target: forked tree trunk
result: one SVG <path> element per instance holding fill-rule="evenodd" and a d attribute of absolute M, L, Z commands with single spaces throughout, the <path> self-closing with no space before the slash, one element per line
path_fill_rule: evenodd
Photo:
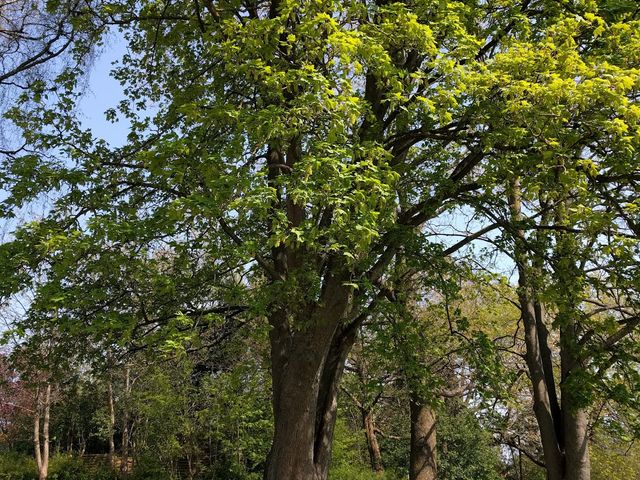
<path fill-rule="evenodd" d="M 284 310 L 277 311 L 269 318 L 272 328 L 270 335 L 272 367 L 274 421 L 274 435 L 265 473 L 265 480 L 326 480 L 328 473 L 337 408 L 338 387 L 347 354 L 355 340 L 356 329 L 353 323 L 347 325 L 343 323 L 351 301 L 350 289 L 336 279 L 330 279 L 322 295 L 321 301 L 311 307 L 309 312 L 299 312 L 294 318 Z"/>
<path fill-rule="evenodd" d="M 373 413 L 371 410 L 367 411 L 362 410 L 362 416 L 363 426 L 365 433 L 370 460 L 372 469 L 376 474 L 380 474 L 384 473 L 384 467 L 375 428 L 375 423 Z"/>
<path fill-rule="evenodd" d="M 526 358 L 534 399 L 534 412 L 539 428 L 548 480 L 590 480 L 588 417 L 584 409 L 577 405 L 570 387 L 570 377 L 583 368 L 578 357 L 578 340 L 576 330 L 575 313 L 578 309 L 577 300 L 572 297 L 572 284 L 578 276 L 571 258 L 573 254 L 571 242 L 561 238 L 557 240 L 556 256 L 561 260 L 556 267 L 559 285 L 567 290 L 560 293 L 564 298 L 560 303 L 556 320 L 560 324 L 561 408 L 558 404 L 548 333 L 543 320 L 542 308 L 538 301 L 535 286 L 535 275 L 539 270 L 539 258 L 531 260 L 526 248 L 526 239 L 523 229 L 514 229 L 515 245 L 514 255 L 519 275 L 518 294 L 525 334 Z M 509 198 L 512 220 L 518 221 L 522 219 L 519 181 L 512 183 Z"/>
<path fill-rule="evenodd" d="M 539 338 L 536 323 L 533 303 L 530 299 L 531 294 L 526 279 L 526 275 L 523 270 L 520 274 L 520 302 L 522 309 L 526 349 L 526 358 L 533 394 L 533 408 L 540 433 L 548 480 L 562 480 L 564 476 L 564 462 L 561 445 L 557 433 L 558 428 L 557 419 L 554 418 L 549 390 L 549 386 L 546 381 Z"/>
<path fill-rule="evenodd" d="M 562 446 L 559 442 L 558 430 L 562 428 L 553 414 L 552 397 L 548 380 L 552 372 L 545 372 L 544 349 L 540 346 L 545 343 L 540 339 L 539 324 L 536 317 L 537 304 L 535 291 L 531 277 L 533 270 L 527 253 L 525 232 L 521 229 L 515 229 L 513 233 L 515 242 L 514 251 L 514 258 L 518 272 L 518 295 L 523 323 L 526 349 L 525 359 L 527 364 L 533 395 L 533 408 L 540 434 L 548 480 L 563 480 L 564 474 L 564 463 Z M 510 186 L 509 197 L 509 204 L 512 221 L 517 222 L 522 221 L 520 181 L 515 179 Z"/>
<path fill-rule="evenodd" d="M 410 480 L 435 480 L 437 476 L 436 433 L 436 417 L 435 412 L 432 407 L 414 397 L 410 402 L 411 430 L 410 467 Z"/>

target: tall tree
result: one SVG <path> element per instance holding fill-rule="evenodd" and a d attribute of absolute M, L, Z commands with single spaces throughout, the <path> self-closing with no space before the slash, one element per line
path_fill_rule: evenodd
<path fill-rule="evenodd" d="M 40 84 L 24 93 L 24 104 L 8 113 L 31 147 L 29 154 L 15 154 L 2 170 L 2 182 L 12 193 L 4 203 L 7 212 L 49 191 L 57 199 L 44 219 L 23 226 L 1 252 L 2 262 L 13 275 L 3 280 L 3 293 L 27 286 L 34 271 L 46 273 L 33 309 L 60 302 L 59 322 L 80 330 L 85 320 L 96 331 L 155 332 L 161 325 L 178 336 L 207 315 L 233 312 L 241 291 L 252 313 L 269 319 L 275 430 L 265 478 L 325 479 L 328 472 L 340 377 L 358 328 L 384 288 L 385 276 L 395 256 L 423 257 L 429 246 L 420 229 L 469 192 L 489 190 L 510 161 L 502 152 L 538 140 L 537 130 L 510 125 L 505 118 L 526 111 L 528 118 L 547 118 L 547 107 L 563 99 L 568 81 L 584 89 L 581 109 L 596 95 L 600 122 L 584 125 L 592 137 L 607 136 L 623 122 L 634 122 L 628 100 L 635 78 L 637 34 L 627 27 L 632 5 L 605 2 L 610 20 L 597 16 L 599 6 L 591 1 L 518 0 L 455 2 L 423 0 L 414 3 L 306 1 L 181 1 L 163 3 L 131 0 L 87 6 L 82 12 L 119 27 L 129 49 L 113 74 L 124 86 L 128 98 L 107 114 L 109 119 L 125 118 L 131 126 L 127 145 L 113 150 L 79 126 L 72 107 L 78 92 L 77 69 L 67 69 L 56 87 Z M 524 101 L 529 88 L 547 100 L 541 107 Z M 553 111 L 555 123 L 572 129 L 574 119 Z M 533 65 L 546 61 L 544 81 Z M 623 54 L 611 54 L 614 44 Z"/>

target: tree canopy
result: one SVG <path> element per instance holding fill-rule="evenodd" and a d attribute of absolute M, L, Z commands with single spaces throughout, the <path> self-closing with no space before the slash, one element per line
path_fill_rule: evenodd
<path fill-rule="evenodd" d="M 41 13 L 16 3 L 1 7 L 0 43 L 9 53 L 0 74 L 17 100 L 3 117 L 19 134 L 1 150 L 2 215 L 9 219 L 31 204 L 44 205 L 42 217 L 22 219 L 0 250 L 0 294 L 7 299 L 27 294 L 29 301 L 13 330 L 66 352 L 72 347 L 85 362 L 100 352 L 196 350 L 219 344 L 239 332 L 268 330 L 274 430 L 265 479 L 327 479 L 341 378 L 356 339 L 391 304 L 425 303 L 444 295 L 450 335 L 455 336 L 448 299 L 468 288 L 455 272 L 483 269 L 498 277 L 500 267 L 472 247 L 484 240 L 516 271 L 510 301 L 519 308 L 524 337 L 521 344 L 549 478 L 588 480 L 587 409 L 601 398 L 635 408 L 638 398 L 638 281 L 640 105 L 640 11 L 631 0 L 418 0 L 410 2 L 250 0 L 118 1 L 49 2 Z M 111 71 L 126 95 L 105 113 L 107 120 L 128 125 L 126 143 L 114 147 L 83 126 L 77 115 L 86 71 L 108 35 L 120 37 L 128 48 Z M 50 75 L 31 69 L 47 61 L 53 66 Z M 477 339 L 487 352 L 492 341 L 485 333 Z"/>

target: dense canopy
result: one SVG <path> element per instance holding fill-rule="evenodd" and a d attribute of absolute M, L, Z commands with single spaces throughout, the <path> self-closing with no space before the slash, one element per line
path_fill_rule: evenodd
<path fill-rule="evenodd" d="M 114 371 L 121 375 L 124 473 L 135 414 L 130 374 L 137 371 L 147 390 L 161 392 L 182 408 L 191 400 L 216 422 L 225 423 L 216 403 L 239 387 L 253 412 L 271 426 L 260 430 L 272 447 L 246 446 L 255 454 L 242 468 L 270 480 L 329 478 L 335 429 L 340 433 L 349 403 L 360 415 L 373 471 L 382 473 L 385 454 L 401 447 L 379 446 L 373 411 L 388 411 L 392 429 L 409 417 L 407 459 L 397 462 L 400 474 L 415 480 L 436 478 L 436 413 L 461 421 L 459 428 L 443 420 L 447 449 L 482 458 L 476 473 L 443 454 L 442 478 L 494 478 L 511 464 L 513 478 L 524 478 L 523 459 L 545 469 L 549 480 L 590 480 L 589 444 L 598 434 L 617 441 L 638 434 L 640 290 L 640 159 L 640 8 L 632 0 L 417 0 L 404 2 L 304 0 L 54 1 L 38 6 L 19 0 L 0 5 L 0 80 L 4 97 L 0 176 L 2 215 L 10 231 L 0 246 L 0 293 L 13 317 L 5 334 L 18 370 L 36 393 L 36 411 L 45 413 L 47 449 L 50 393 L 69 383 L 64 377 L 74 370 L 90 388 L 109 388 L 109 456 L 115 457 Z M 127 46 L 111 71 L 125 93 L 104 115 L 129 133 L 120 145 L 112 145 L 83 123 L 79 108 L 90 70 L 114 37 Z M 183 458 L 212 455 L 195 424 L 175 426 Z M 163 378 L 161 363 L 173 361 L 176 372 Z M 465 435 L 476 431 L 484 444 L 473 446 Z M 40 478 L 47 475 L 46 460 L 39 459 Z M 42 457 L 37 426 L 35 456 Z"/>

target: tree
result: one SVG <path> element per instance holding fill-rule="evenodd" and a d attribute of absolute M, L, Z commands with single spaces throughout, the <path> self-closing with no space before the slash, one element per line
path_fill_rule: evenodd
<path fill-rule="evenodd" d="M 490 191 L 512 160 L 503 153 L 537 139 L 536 132 L 505 121 L 523 111 L 528 118 L 547 119 L 547 106 L 564 98 L 566 81 L 598 94 L 599 120 L 590 137 L 605 137 L 624 127 L 636 128 L 629 102 L 635 79 L 637 35 L 628 27 L 633 6 L 605 1 L 601 9 L 593 2 L 578 0 L 566 5 L 550 0 L 506 0 L 498 2 L 446 2 L 426 0 L 409 4 L 378 2 L 195 2 L 164 3 L 137 1 L 110 2 L 87 9 L 87 14 L 119 27 L 130 48 L 114 74 L 122 83 L 129 97 L 107 116 L 114 121 L 119 114 L 132 124 L 127 146 L 114 150 L 81 129 L 73 116 L 78 70 L 67 70 L 56 89 L 41 85 L 22 94 L 23 104 L 9 114 L 35 153 L 15 156 L 3 169 L 3 183 L 12 191 L 4 206 L 8 211 L 52 190 L 58 198 L 44 219 L 21 227 L 15 241 L 3 246 L 2 263 L 12 275 L 2 281 L 7 293 L 28 285 L 34 271 L 46 272 L 34 309 L 61 302 L 59 322 L 80 329 L 80 319 L 90 318 L 91 330 L 153 331 L 160 324 L 176 334 L 199 322 L 206 311 L 220 314 L 234 310 L 239 291 L 251 312 L 269 319 L 275 430 L 265 478 L 326 479 L 328 471 L 340 378 L 358 329 L 384 289 L 386 274 L 396 257 L 420 259 L 427 270 L 430 258 L 455 252 L 430 246 L 420 229 L 470 192 Z M 176 269 L 166 268 L 147 279 L 148 266 L 168 249 Z M 536 51 L 545 53 L 545 79 L 523 64 L 539 62 Z M 525 103 L 529 87 L 546 98 L 543 106 Z M 554 112 L 554 123 L 572 129 L 574 121 Z M 604 72 L 612 77 L 603 84 L 595 80 Z M 164 294 L 179 301 L 162 302 Z M 152 291 L 151 302 L 141 293 Z M 115 309 L 114 297 L 124 301 Z"/>
<path fill-rule="evenodd" d="M 612 239 L 610 235 L 633 236 L 633 232 L 625 233 L 625 218 L 597 211 L 600 202 L 596 188 L 580 188 L 580 182 L 588 181 L 593 172 L 582 175 L 580 156 L 584 152 L 583 139 L 574 135 L 572 146 L 566 153 L 553 155 L 555 164 L 540 190 L 529 197 L 528 210 L 536 213 L 527 218 L 523 215 L 523 192 L 519 178 L 514 178 L 508 189 L 511 220 L 507 227 L 514 243 L 512 253 L 518 269 L 518 294 L 525 332 L 526 356 L 534 397 L 534 408 L 539 426 L 547 470 L 550 478 L 590 479 L 588 416 L 587 408 L 593 400 L 593 385 L 604 372 L 616 367 L 618 362 L 611 358 L 602 364 L 600 356 L 609 356 L 612 350 L 620 348 L 626 337 L 631 336 L 639 322 L 633 293 L 638 285 L 620 279 L 617 274 L 610 275 L 602 263 L 618 240 Z M 595 339 L 596 332 L 604 327 L 598 321 L 603 312 L 608 313 L 615 327 L 602 337 Z M 550 336 L 548 318 L 552 318 L 558 334 L 557 346 Z M 621 253 L 636 243 L 637 237 L 630 244 L 616 247 L 621 257 L 634 257 L 634 253 Z M 559 377 L 553 366 L 554 348 L 558 348 L 560 367 Z M 534 232 L 527 237 L 526 226 L 534 224 Z M 608 160 L 603 158 L 600 167 L 606 169 Z M 590 212 L 586 217 L 583 208 Z"/>
<path fill-rule="evenodd" d="M 63 81 L 65 70 L 73 70 L 80 75 L 82 70 L 79 65 L 90 58 L 103 31 L 105 25 L 97 18 L 86 13 L 92 1 L 64 0 L 52 2 L 16 0 L 3 2 L 0 8 L 0 83 L 0 112 L 4 115 L 16 102 L 21 92 L 31 90 L 43 93 L 45 84 L 51 82 Z M 11 161 L 25 154 L 29 149 L 29 142 L 21 138 L 19 130 L 11 130 L 6 122 L 0 125 L 0 158 Z"/>

